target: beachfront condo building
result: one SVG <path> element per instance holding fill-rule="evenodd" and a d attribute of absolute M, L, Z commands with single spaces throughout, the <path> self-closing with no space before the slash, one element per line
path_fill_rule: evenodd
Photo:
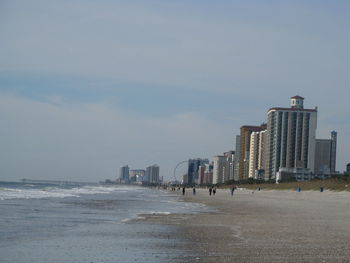
<path fill-rule="evenodd" d="M 200 166 L 202 165 L 209 164 L 209 160 L 208 159 L 204 159 L 199 158 L 195 159 L 189 159 L 188 162 L 187 183 L 190 185 L 197 184 L 199 183 L 198 180 L 199 179 L 198 172 Z"/>
<path fill-rule="evenodd" d="M 252 132 L 250 139 L 250 149 L 249 154 L 250 152 L 249 161 L 249 178 L 260 179 L 264 179 L 265 162 L 266 150 L 265 152 L 266 146 L 266 140 L 267 130 L 262 130 L 264 131 L 256 132 Z"/>
<path fill-rule="evenodd" d="M 129 176 L 130 182 L 142 182 L 145 176 L 146 171 L 142 169 L 130 169 L 129 172 Z"/>
<path fill-rule="evenodd" d="M 198 183 L 199 185 L 206 184 L 205 172 L 206 170 L 206 165 L 200 165 L 198 169 Z"/>
<path fill-rule="evenodd" d="M 213 163 L 209 164 L 200 165 L 198 171 L 199 176 L 198 180 L 198 184 L 201 185 L 212 184 L 213 180 Z"/>
<path fill-rule="evenodd" d="M 213 182 L 213 162 L 209 163 L 211 164 L 206 164 L 206 169 L 204 175 L 204 181 L 205 179 L 204 183 L 207 184 L 212 184 Z"/>
<path fill-rule="evenodd" d="M 315 164 L 314 171 L 315 175 L 319 176 L 320 177 L 326 177 L 330 176 L 336 172 L 336 158 L 337 136 L 337 132 L 333 131 L 331 133 L 331 138 L 329 139 L 316 139 L 315 154 Z"/>
<path fill-rule="evenodd" d="M 301 168 L 306 169 L 313 173 L 315 168 L 315 153 L 316 139 L 317 117 L 317 107 L 314 109 L 304 109 L 304 98 L 299 96 L 291 97 L 291 103 L 290 108 L 275 107 L 268 110 L 267 131 L 266 166 L 265 175 L 265 179 L 275 179 L 278 171 L 282 168 L 286 168 L 292 170 L 296 168 L 301 169 Z"/>
<path fill-rule="evenodd" d="M 226 152 L 225 151 L 224 155 L 226 158 L 226 162 L 224 168 L 225 169 L 224 174 L 224 182 L 226 182 L 229 180 L 233 180 L 234 178 L 234 165 L 235 151 L 231 151 L 233 150 Z"/>
<path fill-rule="evenodd" d="M 218 155 L 213 157 L 213 184 L 225 183 L 224 182 L 224 176 L 225 169 L 224 169 L 226 161 L 226 156 L 224 155 Z"/>
<path fill-rule="evenodd" d="M 331 167 L 331 173 L 336 172 L 336 159 L 337 143 L 337 133 L 336 131 L 332 131 L 331 134 L 332 145 L 331 146 L 331 159 L 330 163 Z"/>
<path fill-rule="evenodd" d="M 240 130 L 240 150 L 239 157 L 238 180 L 245 180 L 249 178 L 249 169 L 250 147 L 250 142 L 251 134 L 254 132 L 259 132 L 263 130 L 266 130 L 266 124 L 262 124 L 261 126 L 250 126 L 246 125 L 241 127 Z"/>
<path fill-rule="evenodd" d="M 213 169 L 213 184 L 225 183 L 226 182 L 233 179 L 234 177 L 234 160 L 235 152 L 233 151 L 228 151 L 221 155 L 214 156 Z"/>
<path fill-rule="evenodd" d="M 160 182 L 159 179 L 159 166 L 155 164 L 153 165 L 146 167 L 145 178 L 144 182 L 146 182 L 152 184 L 156 184 Z"/>
<path fill-rule="evenodd" d="M 129 183 L 129 166 L 127 165 L 123 166 L 121 166 L 120 169 L 120 182 L 127 183 Z"/>
<path fill-rule="evenodd" d="M 240 153 L 240 135 L 236 135 L 235 149 L 234 162 L 234 181 L 239 181 L 239 171 Z"/>

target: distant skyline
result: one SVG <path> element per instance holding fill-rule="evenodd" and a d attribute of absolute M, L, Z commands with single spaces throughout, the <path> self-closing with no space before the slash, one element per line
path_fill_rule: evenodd
<path fill-rule="evenodd" d="M 54 180 L 93 181 L 118 178 L 120 166 L 127 164 L 136 169 L 157 163 L 160 167 L 160 176 L 171 180 L 176 163 L 191 158 L 209 158 L 234 148 L 236 136 L 241 125 L 259 125 L 266 120 L 268 109 L 276 106 L 289 107 L 289 97 L 299 94 L 305 98 L 305 108 L 318 107 L 317 138 L 329 138 L 331 130 L 338 131 L 337 169 L 342 172 L 350 161 L 350 127 L 348 102 L 350 95 L 350 33 L 350 1 L 206 1 L 153 1 L 112 1 L 108 0 L 46 1 L 0 0 L 0 180 L 15 180 L 26 178 Z"/>

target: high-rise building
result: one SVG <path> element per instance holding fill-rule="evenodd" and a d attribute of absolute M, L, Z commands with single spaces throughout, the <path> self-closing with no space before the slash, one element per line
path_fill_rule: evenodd
<path fill-rule="evenodd" d="M 248 179 L 249 171 L 249 167 L 250 147 L 250 139 L 252 132 L 258 132 L 266 129 L 266 124 L 262 124 L 261 126 L 249 126 L 245 125 L 240 128 L 240 144 L 239 165 L 239 180 L 243 180 Z"/>
<path fill-rule="evenodd" d="M 146 171 L 142 169 L 132 169 L 130 170 L 129 171 L 129 178 L 131 182 L 142 182 L 145 176 L 145 173 Z"/>
<path fill-rule="evenodd" d="M 331 173 L 335 173 L 336 171 L 336 159 L 337 143 L 337 133 L 336 131 L 332 131 L 331 134 L 332 145 L 331 146 L 331 163 L 330 170 L 331 168 Z"/>
<path fill-rule="evenodd" d="M 239 181 L 239 173 L 240 155 L 240 135 L 236 135 L 235 151 L 234 160 L 234 181 Z"/>
<path fill-rule="evenodd" d="M 213 163 L 213 184 L 224 183 L 225 177 L 225 169 L 224 169 L 226 162 L 226 156 L 222 155 L 216 155 L 218 156 L 214 156 Z"/>
<path fill-rule="evenodd" d="M 346 173 L 349 174 L 350 174 L 350 164 L 349 162 L 346 166 Z"/>
<path fill-rule="evenodd" d="M 267 134 L 267 130 L 266 130 L 259 132 L 259 138 L 258 157 L 258 165 L 256 173 L 256 179 L 263 179 L 265 178 L 260 176 L 264 176 L 264 175 L 266 167 L 266 150 Z"/>
<path fill-rule="evenodd" d="M 152 184 L 156 184 L 159 183 L 159 166 L 155 164 L 151 166 L 149 166 L 146 168 L 145 179 L 144 181 Z"/>
<path fill-rule="evenodd" d="M 203 185 L 208 184 L 212 184 L 213 170 L 213 164 L 202 164 L 204 165 L 200 165 L 198 171 L 198 184 Z"/>
<path fill-rule="evenodd" d="M 261 177 L 263 177 L 265 168 L 265 159 L 266 153 L 265 155 L 266 141 L 266 136 L 267 132 L 268 131 L 265 130 L 258 132 L 252 132 L 250 140 L 250 147 L 249 168 L 249 178 L 260 179 L 265 179 Z"/>
<path fill-rule="evenodd" d="M 240 135 L 236 135 L 235 151 L 234 160 L 234 178 L 232 178 L 236 181 L 239 181 L 239 172 L 240 154 Z"/>
<path fill-rule="evenodd" d="M 315 164 L 314 171 L 316 175 L 329 175 L 331 174 L 330 167 L 331 155 L 330 157 L 331 151 L 331 147 L 332 141 L 328 139 L 316 139 L 315 152 Z"/>
<path fill-rule="evenodd" d="M 188 184 L 188 174 L 184 174 L 182 177 L 181 185 L 182 184 L 186 184 L 184 185 Z"/>
<path fill-rule="evenodd" d="M 127 165 L 120 167 L 120 181 L 126 183 L 130 182 L 129 181 L 129 169 L 128 165 Z"/>
<path fill-rule="evenodd" d="M 224 170 L 223 175 L 224 173 L 223 182 L 223 183 L 227 182 L 229 180 L 233 180 L 234 176 L 234 160 L 235 152 L 233 151 L 227 151 L 229 152 L 225 152 L 224 155 L 226 157 L 224 166 Z"/>
<path fill-rule="evenodd" d="M 213 184 L 213 170 L 214 164 L 212 163 L 208 164 L 205 164 L 206 170 L 205 168 L 204 178 L 204 182 L 202 183 L 207 184 Z"/>
<path fill-rule="evenodd" d="M 200 165 L 198 169 L 198 184 L 201 185 L 206 183 L 205 180 L 206 178 L 205 177 L 206 165 Z"/>
<path fill-rule="evenodd" d="M 233 151 L 228 151 L 221 155 L 214 156 L 213 160 L 213 184 L 224 183 L 234 178 L 234 162 L 235 152 Z"/>
<path fill-rule="evenodd" d="M 198 183 L 198 172 L 199 166 L 204 165 L 209 163 L 209 161 L 208 159 L 204 159 L 198 158 L 196 159 L 189 159 L 188 161 L 188 165 L 187 182 L 190 186 L 191 185 Z"/>
<path fill-rule="evenodd" d="M 311 172 L 314 172 L 315 158 L 315 145 L 317 122 L 317 107 L 314 109 L 304 109 L 303 102 L 305 99 L 299 96 L 291 97 L 291 108 L 286 108 L 276 107 L 268 109 L 267 136 L 267 155 L 265 175 L 265 179 L 275 179 L 276 175 L 280 168 L 291 168 L 307 169 Z"/>
<path fill-rule="evenodd" d="M 314 171 L 315 175 L 320 176 L 330 176 L 330 175 L 335 173 L 336 155 L 337 134 L 334 130 L 331 133 L 331 138 L 329 139 L 316 139 L 315 152 L 315 164 Z"/>

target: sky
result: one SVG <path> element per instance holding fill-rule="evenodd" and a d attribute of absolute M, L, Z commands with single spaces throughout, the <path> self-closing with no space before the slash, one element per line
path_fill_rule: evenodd
<path fill-rule="evenodd" d="M 91 0 L 28 1 L 0 0 L 0 180 L 39 179 L 85 181 L 95 182 L 119 177 L 119 166 L 127 164 L 133 169 L 141 169 L 153 164 L 160 165 L 160 175 L 172 180 L 174 168 L 179 162 L 192 158 L 211 158 L 235 147 L 235 138 L 241 125 L 259 125 L 266 121 L 267 110 L 272 107 L 289 107 L 289 97 L 299 94 L 305 98 L 304 107 L 310 108 L 318 107 L 317 138 L 328 138 L 332 130 L 338 131 L 337 169 L 342 172 L 350 161 L 350 123 L 349 119 L 350 75 L 350 2 L 338 0 L 283 1 L 173 0 L 137 0 L 133 1 Z M 175 175 L 179 178 L 186 169 L 183 165 Z"/>

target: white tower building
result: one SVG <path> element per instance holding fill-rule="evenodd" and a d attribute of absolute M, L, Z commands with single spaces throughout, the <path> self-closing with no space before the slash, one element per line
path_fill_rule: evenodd
<path fill-rule="evenodd" d="M 317 125 L 317 107 L 314 109 L 304 109 L 303 102 L 304 98 L 299 96 L 291 97 L 291 108 L 284 108 L 276 107 L 268 110 L 267 135 L 267 158 L 265 175 L 265 179 L 274 179 L 280 168 L 301 168 L 308 169 L 314 173 L 316 131 Z"/>
<path fill-rule="evenodd" d="M 214 157 L 213 166 L 213 184 L 224 183 L 225 171 L 224 169 L 226 161 L 226 156 L 222 155 L 218 155 Z"/>
<path fill-rule="evenodd" d="M 249 169 L 249 178 L 259 179 L 257 175 L 258 175 L 259 170 L 265 170 L 265 152 L 266 136 L 267 132 L 265 129 L 264 131 L 256 132 L 252 132 L 250 139 L 250 148 Z"/>

